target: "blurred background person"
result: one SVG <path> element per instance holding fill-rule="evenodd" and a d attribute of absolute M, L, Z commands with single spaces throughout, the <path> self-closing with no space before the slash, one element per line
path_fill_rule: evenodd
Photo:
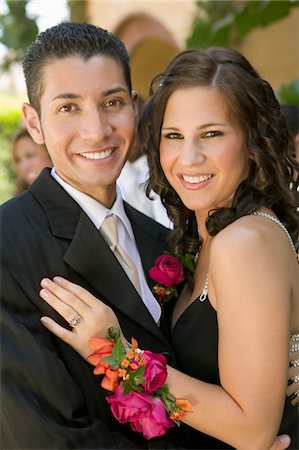
<path fill-rule="evenodd" d="M 21 127 L 12 137 L 11 146 L 13 167 L 17 177 L 16 180 L 16 194 L 20 193 L 27 189 L 38 176 L 44 167 L 52 167 L 53 165 L 49 155 L 45 146 L 43 145 L 36 144 L 31 137 L 26 128 Z"/>

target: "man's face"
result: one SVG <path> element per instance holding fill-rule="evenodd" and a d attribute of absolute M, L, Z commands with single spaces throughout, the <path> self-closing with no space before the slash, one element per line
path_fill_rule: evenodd
<path fill-rule="evenodd" d="M 125 162 L 134 139 L 135 121 L 135 104 L 129 91 L 120 65 L 110 57 L 96 56 L 84 61 L 79 55 L 55 60 L 44 68 L 43 77 L 43 91 L 40 102 L 40 118 L 30 105 L 23 105 L 23 111 L 28 128 L 36 142 L 45 143 L 54 165 L 59 176 L 71 185 L 96 199 L 106 206 L 111 207 L 115 198 L 115 182 L 120 173 Z"/>

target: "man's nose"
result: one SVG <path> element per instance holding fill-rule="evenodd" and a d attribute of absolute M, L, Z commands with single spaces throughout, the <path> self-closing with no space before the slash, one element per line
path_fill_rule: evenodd
<path fill-rule="evenodd" d="M 109 118 L 105 112 L 101 111 L 95 109 L 85 114 L 82 118 L 82 122 L 80 128 L 80 134 L 83 139 L 97 140 L 98 141 L 110 136 L 112 133 L 112 126 L 109 120 Z"/>

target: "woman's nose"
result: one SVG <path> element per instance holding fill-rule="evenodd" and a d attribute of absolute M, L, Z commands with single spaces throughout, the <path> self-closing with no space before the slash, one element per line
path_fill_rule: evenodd
<path fill-rule="evenodd" d="M 180 159 L 182 164 L 189 165 L 200 164 L 204 162 L 206 158 L 205 153 L 204 153 L 201 145 L 197 141 L 191 140 L 185 140 L 183 147 L 181 150 L 181 155 Z"/>

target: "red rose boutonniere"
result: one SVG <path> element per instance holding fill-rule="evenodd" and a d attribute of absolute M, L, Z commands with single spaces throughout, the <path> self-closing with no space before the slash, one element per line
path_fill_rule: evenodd
<path fill-rule="evenodd" d="M 195 268 L 195 254 L 187 253 L 183 255 L 175 256 L 165 253 L 156 259 L 153 267 L 149 270 L 149 274 L 152 279 L 158 283 L 153 287 L 153 291 L 158 297 L 159 301 L 162 305 L 168 301 L 174 296 L 178 297 L 177 286 L 185 280 L 185 272 L 188 271 L 194 274 Z"/>

